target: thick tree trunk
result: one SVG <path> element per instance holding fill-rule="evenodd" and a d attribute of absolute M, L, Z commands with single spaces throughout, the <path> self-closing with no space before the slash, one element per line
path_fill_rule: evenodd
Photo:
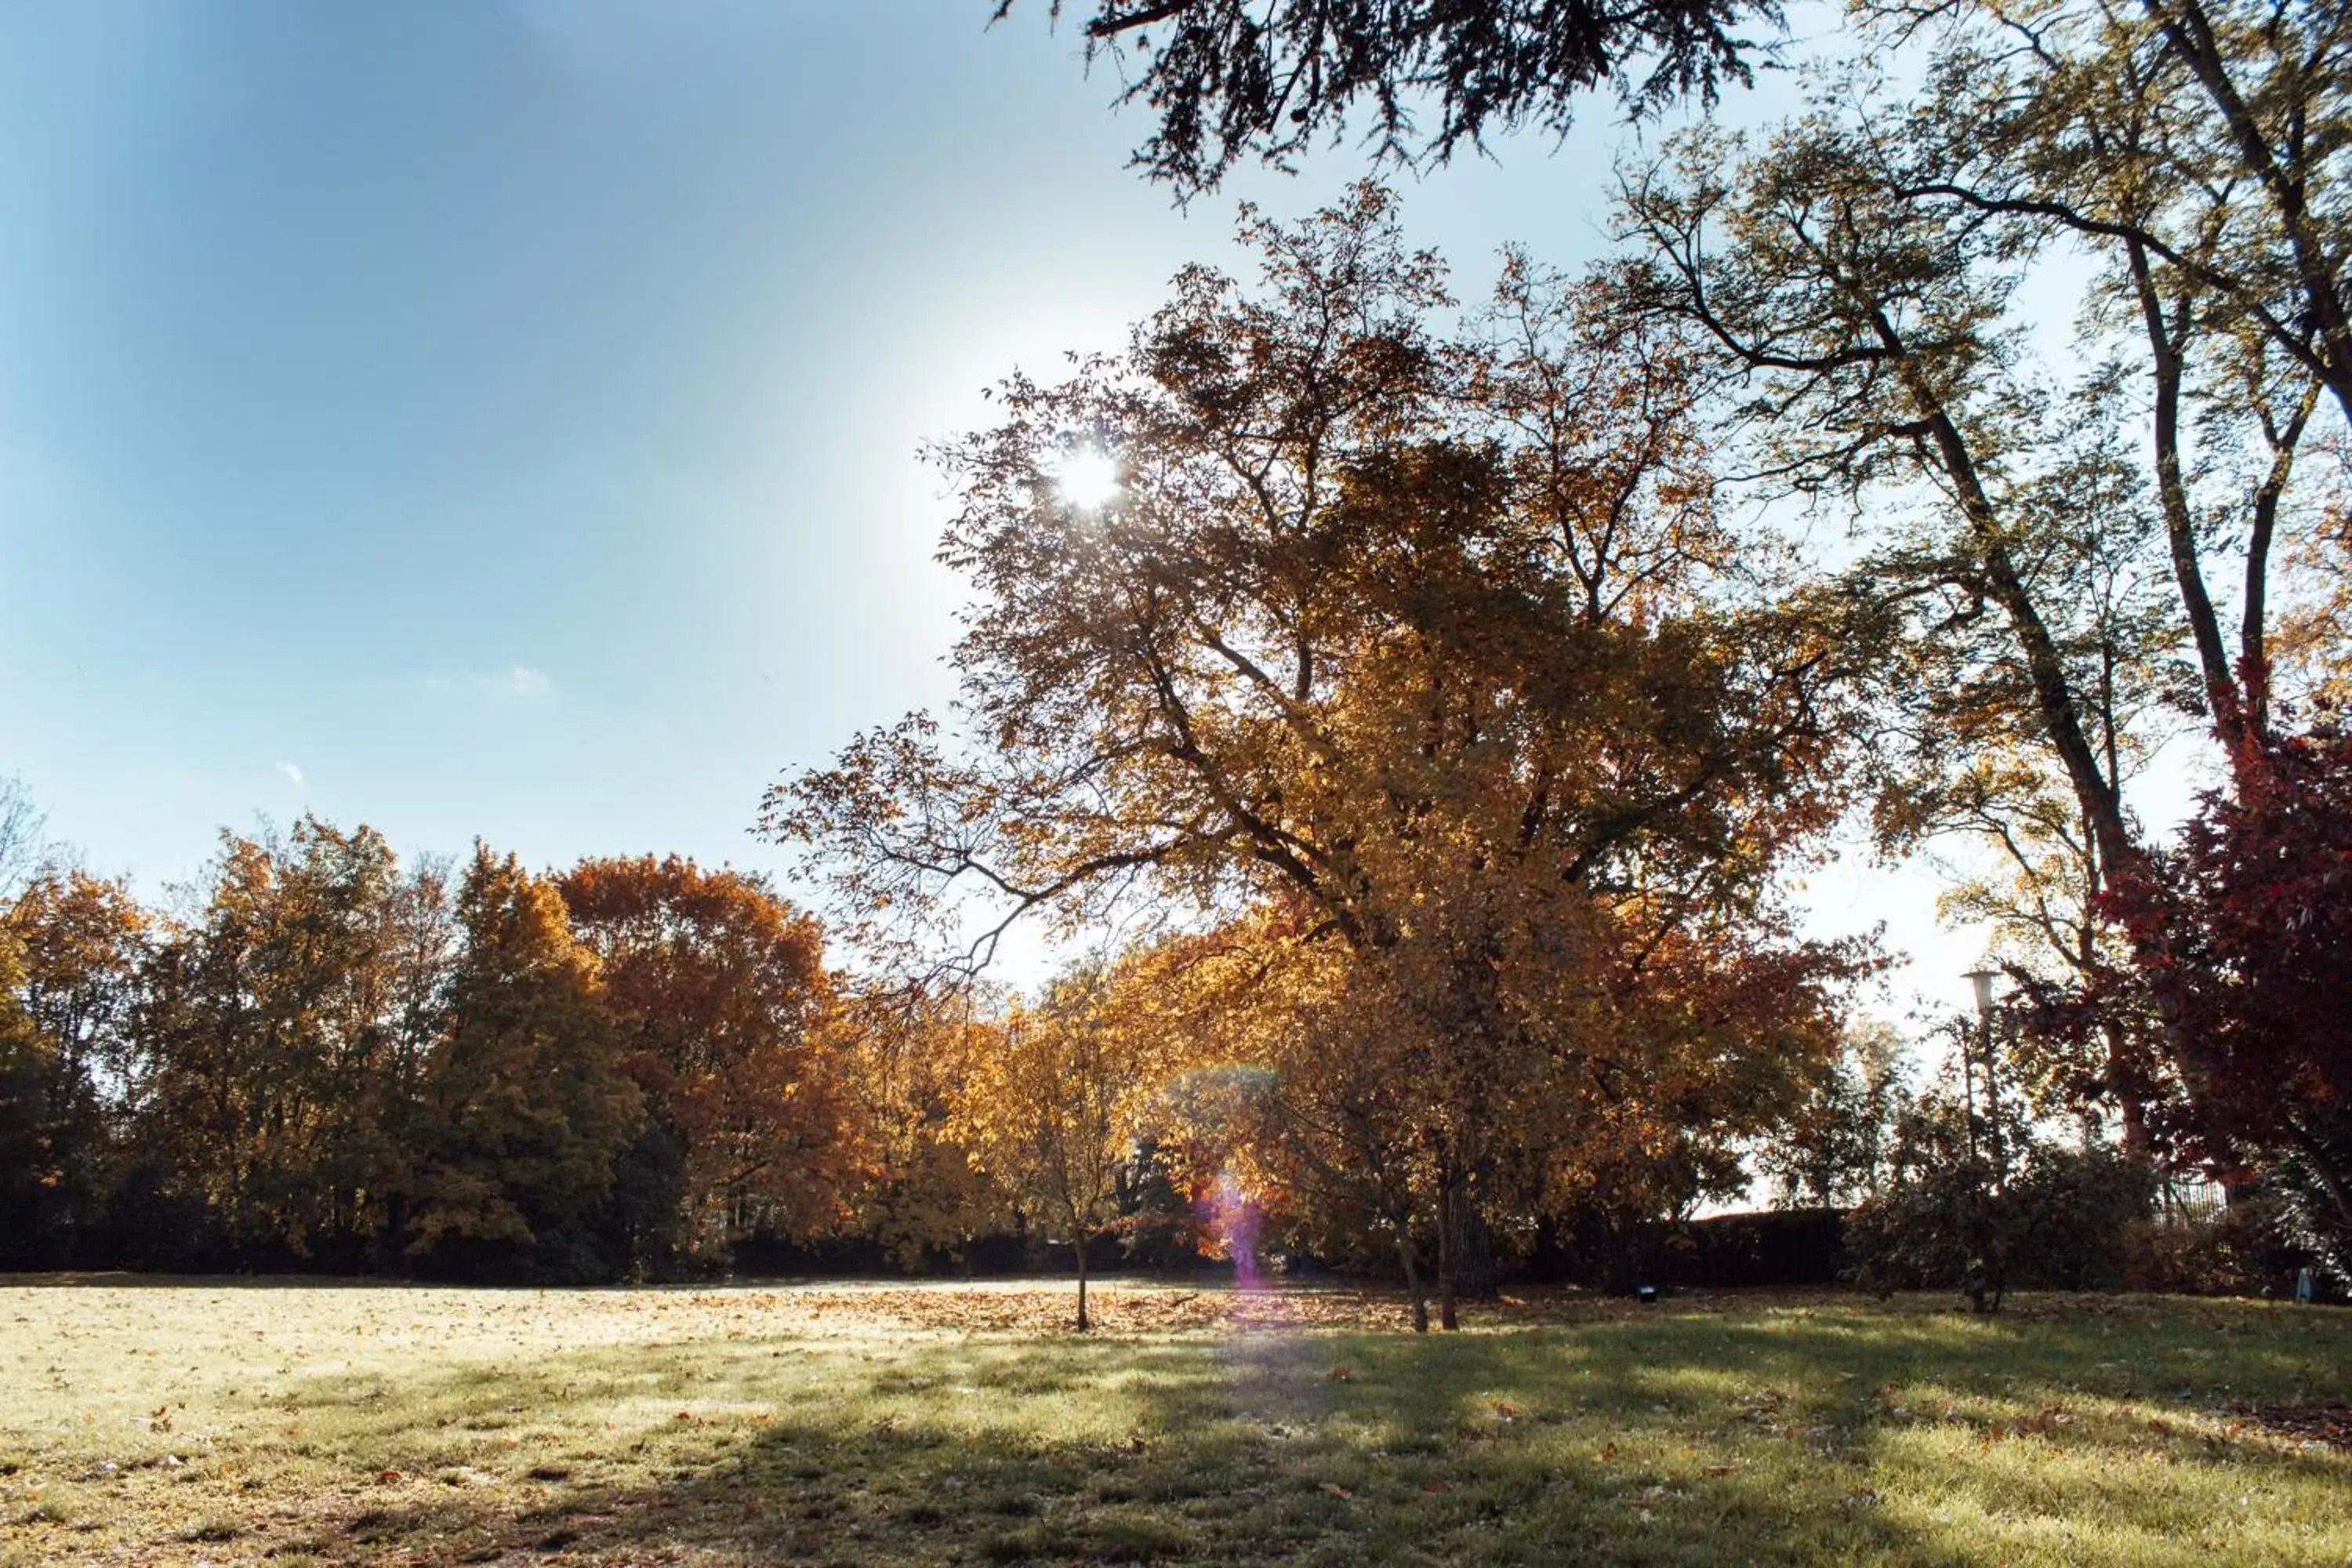
<path fill-rule="evenodd" d="M 2149 1163 L 2153 1158 L 2153 1147 L 2147 1123 L 2146 1106 L 2135 1096 L 2128 1096 L 2121 1100 L 2121 1146 L 2126 1158 L 2140 1164 Z"/>
<path fill-rule="evenodd" d="M 1459 1296 L 1474 1300 L 1492 1300 L 1500 1293 L 1493 1236 L 1475 1182 L 1464 1182 L 1454 1189 L 1452 1205 L 1454 1284 Z"/>

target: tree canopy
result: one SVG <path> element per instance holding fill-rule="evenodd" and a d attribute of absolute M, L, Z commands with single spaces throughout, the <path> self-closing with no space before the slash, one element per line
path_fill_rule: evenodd
<path fill-rule="evenodd" d="M 1321 137 L 1344 138 L 1353 113 L 1370 121 L 1363 135 L 1383 157 L 1444 159 L 1489 132 L 1529 124 L 1565 133 L 1580 100 L 1598 88 L 1613 88 L 1624 110 L 1637 114 L 1685 96 L 1711 101 L 1724 82 L 1748 83 L 1762 47 L 1738 30 L 1751 24 L 1777 29 L 1782 16 L 1775 0 L 1644 0 L 1605 9 L 1569 0 L 1089 0 L 1078 6 L 1089 60 L 1109 58 L 1129 77 L 1123 96 L 1156 115 L 1159 128 L 1134 155 L 1139 166 L 1186 196 L 1214 187 L 1237 163 L 1253 156 L 1283 167 Z M 1014 9 L 1018 0 L 994 0 L 999 21 Z M 1045 8 L 1058 19 L 1066 0 L 1050 0 Z"/>
<path fill-rule="evenodd" d="M 1510 261 L 1489 305 L 1452 336 L 1432 330 L 1450 299 L 1438 258 L 1403 247 L 1388 194 L 1370 185 L 1299 226 L 1244 219 L 1263 264 L 1255 286 L 1193 268 L 1121 355 L 1087 362 L 1059 386 L 1016 378 L 999 391 L 1005 423 L 938 454 L 962 498 L 941 555 L 973 583 L 957 731 L 921 714 L 855 740 L 835 765 L 794 776 L 771 793 L 763 825 L 833 881 L 837 923 L 952 975 L 982 966 L 1008 921 L 1031 910 L 1069 930 L 1140 911 L 1171 933 L 1222 931 L 1345 951 L 1338 984 L 1368 1037 L 1318 1047 L 1381 1051 L 1410 1089 L 1383 1131 L 1414 1215 L 1434 1215 L 1443 1285 L 1501 1205 L 1507 1167 L 1528 1194 L 1672 1145 L 1730 1099 L 1767 1119 L 1773 1098 L 1751 1067 L 1816 1050 L 1825 991 L 1852 958 L 1790 942 L 1773 879 L 1837 813 L 1845 664 L 1860 648 L 1836 608 L 1783 590 L 1769 535 L 1736 532 L 1717 512 L 1695 426 L 1688 340 L 1610 311 L 1600 287 Z M 1074 502 L 1058 475 L 1082 451 L 1117 464 L 1118 493 L 1097 506 Z"/>

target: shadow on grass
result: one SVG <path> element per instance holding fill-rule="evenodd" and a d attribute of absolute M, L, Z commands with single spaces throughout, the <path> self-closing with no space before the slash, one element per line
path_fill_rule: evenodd
<path fill-rule="evenodd" d="M 240 1455 L 258 1485 L 239 1547 L 282 1561 L 874 1563 L 1116 1562 L 1852 1563 L 2342 1562 L 2352 1544 L 2352 1463 L 2228 1427 L 2230 1399 L 2287 1399 L 2352 1382 L 2352 1320 L 2226 1304 L 2084 1302 L 2068 1312 L 1983 1321 L 1948 1312 L 1849 1302 L 1620 1314 L 1583 1322 L 1454 1336 L 1352 1333 L 707 1342 L 579 1349 L 521 1363 L 305 1381 L 271 1409 L 353 1413 L 333 1441 Z M 299 1515 L 259 1506 L 303 1464 L 341 1475 L 340 1491 Z"/>
<path fill-rule="evenodd" d="M 1905 1550 L 1904 1532 L 1832 1482 L 1793 1495 L 1780 1479 L 1744 1470 L 1688 1477 L 1528 1424 L 1524 1443 L 1465 1426 L 1444 1395 L 1520 1371 L 1489 1344 L 1482 1356 L 1454 1363 L 1463 1342 L 1420 1342 L 1388 1364 L 1402 1377 L 1429 1373 L 1433 1399 L 1330 1381 L 1328 1356 L 1251 1346 L 1234 1358 L 1211 1346 L 1055 1346 L 1013 1356 L 943 1348 L 906 1356 L 866 1396 L 873 1408 L 945 1398 L 978 1407 L 920 1420 L 885 1407 L 854 1426 L 837 1418 L 710 1425 L 705 1444 L 687 1422 L 663 1444 L 667 1478 L 606 1485 L 593 1457 L 564 1457 L 533 1467 L 543 1494 L 520 1505 L 446 1488 L 440 1497 L 390 1499 L 299 1544 L 328 1561 L 362 1561 L 395 1550 L 413 1562 L 497 1561 L 533 1553 L 637 1562 L 658 1551 L 751 1562 L 1461 1562 L 1684 1563 L 1753 1561 L 1962 1561 Z M 1052 1402 L 1089 1399 L 1095 1430 L 1063 1438 L 986 1415 L 992 1401 Z M 1035 1366 L 1033 1354 L 1081 1364 Z"/>

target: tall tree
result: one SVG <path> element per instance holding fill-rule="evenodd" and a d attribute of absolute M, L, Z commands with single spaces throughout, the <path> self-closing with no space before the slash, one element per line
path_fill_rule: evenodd
<path fill-rule="evenodd" d="M 457 910 L 464 943 L 449 983 L 447 1032 L 426 1067 L 411 1256 L 435 1268 L 465 1267 L 575 1278 L 606 1278 L 617 1266 L 595 1235 L 600 1208 L 613 1193 L 615 1163 L 640 1129 L 644 1110 L 641 1092 L 621 1069 L 618 1032 L 603 1002 L 594 955 L 574 939 L 555 886 L 478 844 L 457 890 Z"/>
<path fill-rule="evenodd" d="M 2266 268 L 2266 196 L 2215 147 L 2204 186 L 2160 158 L 2139 168 L 2176 184 L 2133 198 L 2200 212 L 2210 265 L 2157 264 L 2137 230 L 2087 231 L 2028 192 L 2062 205 L 2079 168 L 2004 121 L 2008 153 L 1983 162 L 1989 120 L 2063 85 L 2033 51 L 2089 51 L 2116 70 L 2166 70 L 2164 35 L 2132 34 L 2155 55 L 2104 54 L 2112 41 L 2063 10 L 2047 37 L 2015 38 L 2011 57 L 1990 57 L 1968 32 L 1937 58 L 1924 92 L 1906 98 L 1855 75 L 1758 148 L 1706 132 L 1629 183 L 1628 224 L 1646 253 L 1629 268 L 1631 299 L 1708 332 L 1740 383 L 1738 414 L 1764 468 L 1810 493 L 1853 503 L 1874 549 L 1849 582 L 1898 614 L 1913 667 L 1951 673 L 1919 684 L 1930 725 L 1971 749 L 1978 781 L 2009 775 L 2000 792 L 1943 793 L 1992 838 L 2035 811 L 2042 836 L 2077 858 L 2071 969 L 2096 963 L 2095 897 L 2141 875 L 2153 841 L 2128 805 L 2131 768 L 2188 712 L 2209 725 L 2215 765 L 2241 771 L 2273 731 L 2269 632 L 2279 551 L 2314 521 L 2296 462 L 2323 390 L 2314 369 L 2250 321 L 2217 268 Z M 2079 327 L 2099 358 L 2075 388 L 2054 386 L 2032 356 L 2015 300 L 2026 260 L 2062 238 L 2098 242 L 2105 265 Z M 2143 1095 L 2156 1075 L 2218 1115 L 2202 1054 L 2179 1018 L 2158 1008 L 2152 1033 L 2111 1038 L 2094 1080 Z M 2111 75 L 2100 102 L 2063 96 L 2033 110 L 2095 138 L 2129 133 L 2175 146 L 2184 109 L 2156 79 Z M 2067 407 L 2076 398 L 2099 407 L 2116 434 L 2085 447 Z M 2130 1058 L 2139 1042 L 2158 1049 L 2158 1076 Z M 2071 796 L 2071 810 L 2050 812 L 2041 779 Z"/>
<path fill-rule="evenodd" d="M 1262 906 L 1297 911 L 1311 938 L 1343 945 L 1381 995 L 1415 1071 L 1444 1286 L 1468 1256 L 1507 1131 L 1502 1088 L 1546 1051 L 1604 1099 L 1633 1092 L 1651 1075 L 1597 1067 L 1622 1037 L 1587 1000 L 1634 1006 L 1671 968 L 1659 955 L 1696 934 L 1771 930 L 1770 873 L 1835 812 L 1838 664 L 1857 647 L 1818 606 L 1778 603 L 1757 573 L 1770 542 L 1734 536 L 1716 517 L 1694 428 L 1684 344 L 1607 312 L 1597 291 L 1514 262 L 1475 331 L 1440 341 L 1425 321 L 1447 300 L 1438 261 L 1403 248 L 1386 193 L 1369 187 L 1296 228 L 1245 220 L 1265 263 L 1259 289 L 1195 268 L 1120 358 L 1087 363 L 1066 385 L 1007 384 L 1004 425 L 941 454 L 964 499 L 942 551 L 981 595 L 958 653 L 970 736 L 951 751 L 924 716 L 858 739 L 834 768 L 796 777 L 770 795 L 764 826 L 823 861 L 852 935 L 954 923 L 972 886 L 995 900 L 962 963 L 984 963 L 1005 922 L 1030 910 L 1082 924 L 1140 893 L 1205 921 Z M 1121 493 L 1097 509 L 1063 494 L 1061 466 L 1093 449 L 1116 458 Z"/>
<path fill-rule="evenodd" d="M 671 1200 L 648 1242 L 656 1255 L 674 1249 L 708 1258 L 754 1231 L 803 1237 L 827 1228 L 841 1217 L 856 1159 L 855 1115 L 837 1057 L 841 1037 L 825 1027 L 829 999 L 819 928 L 752 876 L 730 870 L 706 871 L 688 859 L 586 859 L 557 880 L 577 938 L 599 958 L 604 1003 L 620 1032 L 623 1066 L 645 1097 L 648 1121 L 639 1142 L 656 1141 L 656 1158 L 635 1161 L 636 1181 L 648 1181 L 674 1161 Z"/>
<path fill-rule="evenodd" d="M 351 1264 L 373 1247 L 406 1152 L 379 1136 L 385 1117 L 397 1115 L 386 1095 L 402 1073 L 394 954 L 402 891 L 395 858 L 381 836 L 363 826 L 348 832 L 307 816 L 284 837 L 225 836 L 200 907 L 173 926 L 153 963 L 143 1035 L 142 1115 L 173 1134 L 165 1141 L 176 1185 L 209 1213 L 222 1246 L 250 1262 L 326 1255 Z"/>
<path fill-rule="evenodd" d="M 88 1260 L 84 1236 L 101 1224 L 123 1119 L 150 921 L 124 886 L 67 868 L 38 873 L 0 915 L 0 1204 L 5 1204 L 17 1263 L 58 1265 Z"/>

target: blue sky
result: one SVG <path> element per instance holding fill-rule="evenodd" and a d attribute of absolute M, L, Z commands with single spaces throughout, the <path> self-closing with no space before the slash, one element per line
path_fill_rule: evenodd
<path fill-rule="evenodd" d="M 1108 111 L 1116 79 L 1080 70 L 1073 30 L 1049 31 L 1040 0 L 989 30 L 984 0 L 778 0 L 757 4 L 121 4 L 0 6 L 0 774 L 16 773 L 96 869 L 131 873 L 148 891 L 197 868 L 219 827 L 302 812 L 375 824 L 402 849 L 462 849 L 477 834 L 537 865 L 642 849 L 773 867 L 775 853 L 746 837 L 762 786 L 784 768 L 823 761 L 852 729 L 944 700 L 955 586 L 929 559 L 945 507 L 918 445 L 985 420 L 980 389 L 1017 365 L 1049 373 L 1063 351 L 1113 346 L 1186 260 L 1226 258 L 1235 199 L 1302 212 L 1361 168 L 1345 151 L 1287 180 L 1253 174 L 1183 213 L 1123 166 L 1144 121 Z M 1601 105 L 1564 149 L 1514 144 L 1411 187 L 1407 227 L 1480 288 L 1507 240 L 1570 265 L 1599 248 L 1608 161 L 1621 132 Z M 1892 919 L 1901 940 L 1931 942 L 1924 881 L 1839 872 L 1814 893 L 1833 927 Z"/>

